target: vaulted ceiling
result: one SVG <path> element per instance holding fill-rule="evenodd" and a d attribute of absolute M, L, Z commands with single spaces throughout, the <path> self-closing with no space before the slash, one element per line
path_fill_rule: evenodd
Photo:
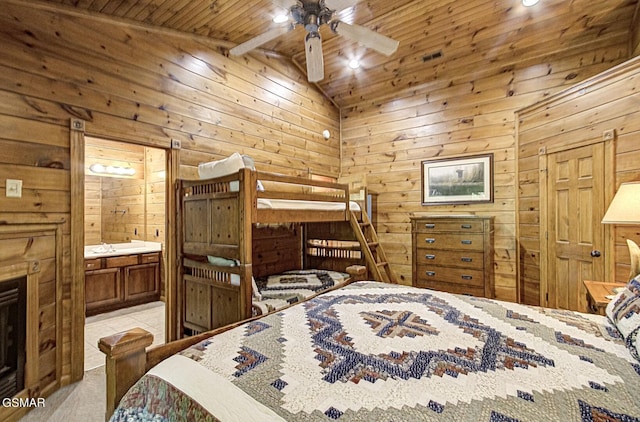
<path fill-rule="evenodd" d="M 387 57 L 333 33 L 326 24 L 321 27 L 326 77 L 316 85 L 339 106 L 347 106 L 391 94 L 395 91 L 454 77 L 465 72 L 477 71 L 488 65 L 510 66 L 521 62 L 543 63 L 546 58 L 589 45 L 602 46 L 631 39 L 632 25 L 638 25 L 638 0 L 542 0 L 534 7 L 524 7 L 519 0 L 362 0 L 354 6 L 338 13 L 337 18 L 345 22 L 358 24 L 400 41 L 397 53 Z M 228 42 L 229 46 L 244 42 L 274 27 L 272 19 L 283 11 L 279 0 L 42 0 L 63 7 L 188 33 Z M 304 27 L 299 26 L 262 46 L 262 50 L 274 52 L 291 59 L 303 72 L 305 68 Z M 362 65 L 358 70 L 350 69 L 346 64 L 353 58 L 359 59 Z"/>

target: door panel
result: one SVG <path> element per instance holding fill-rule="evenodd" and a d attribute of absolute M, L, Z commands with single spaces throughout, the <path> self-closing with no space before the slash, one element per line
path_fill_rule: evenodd
<path fill-rule="evenodd" d="M 548 257 L 547 290 L 548 298 L 546 306 L 587 312 L 586 293 L 582 280 L 604 280 L 605 260 L 601 257 L 591 257 L 591 251 L 604 249 L 604 228 L 600 221 L 604 211 L 604 144 L 595 144 L 550 154 L 548 160 L 547 196 L 548 200 L 548 237 L 547 242 Z"/>

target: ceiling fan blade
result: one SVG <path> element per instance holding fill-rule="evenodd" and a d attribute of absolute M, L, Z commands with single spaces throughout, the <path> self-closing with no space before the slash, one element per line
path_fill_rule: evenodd
<path fill-rule="evenodd" d="M 288 25 L 286 26 L 282 26 L 276 27 L 268 31 L 234 47 L 229 50 L 229 53 L 234 56 L 239 56 L 244 54 L 252 50 L 261 46 L 266 43 L 291 30 L 293 26 Z"/>
<path fill-rule="evenodd" d="M 322 49 L 322 41 L 318 32 L 308 33 L 305 39 L 305 46 L 307 69 L 308 82 L 318 82 L 324 78 L 324 63 Z"/>
<path fill-rule="evenodd" d="M 362 26 L 353 24 L 348 24 L 341 21 L 334 21 L 331 25 L 332 30 L 338 34 L 360 43 L 366 47 L 373 49 L 387 56 L 389 56 L 397 50 L 399 43 L 399 41 L 393 39 L 378 33 Z"/>
<path fill-rule="evenodd" d="M 353 6 L 358 3 L 359 0 L 325 0 L 325 5 L 331 10 L 338 12 Z"/>

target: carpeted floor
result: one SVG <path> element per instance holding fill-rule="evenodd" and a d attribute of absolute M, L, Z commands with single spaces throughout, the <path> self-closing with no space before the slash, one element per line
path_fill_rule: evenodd
<path fill-rule="evenodd" d="M 64 387 L 45 399 L 45 407 L 35 408 L 19 421 L 22 422 L 100 422 L 105 420 L 105 409 L 106 391 L 104 365 L 85 372 L 83 381 Z"/>

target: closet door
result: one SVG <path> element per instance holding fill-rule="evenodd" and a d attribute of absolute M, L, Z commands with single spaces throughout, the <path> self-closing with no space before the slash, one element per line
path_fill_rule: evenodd
<path fill-rule="evenodd" d="M 604 195 L 605 171 L 604 148 L 602 143 L 590 145 L 549 154 L 547 158 L 547 182 L 546 186 L 547 210 L 547 230 L 546 234 L 547 254 L 546 291 L 541 291 L 541 303 L 545 306 L 587 312 L 586 293 L 583 280 L 604 280 L 605 262 L 602 252 L 605 246 L 604 226 L 600 223 L 604 212 Z"/>

